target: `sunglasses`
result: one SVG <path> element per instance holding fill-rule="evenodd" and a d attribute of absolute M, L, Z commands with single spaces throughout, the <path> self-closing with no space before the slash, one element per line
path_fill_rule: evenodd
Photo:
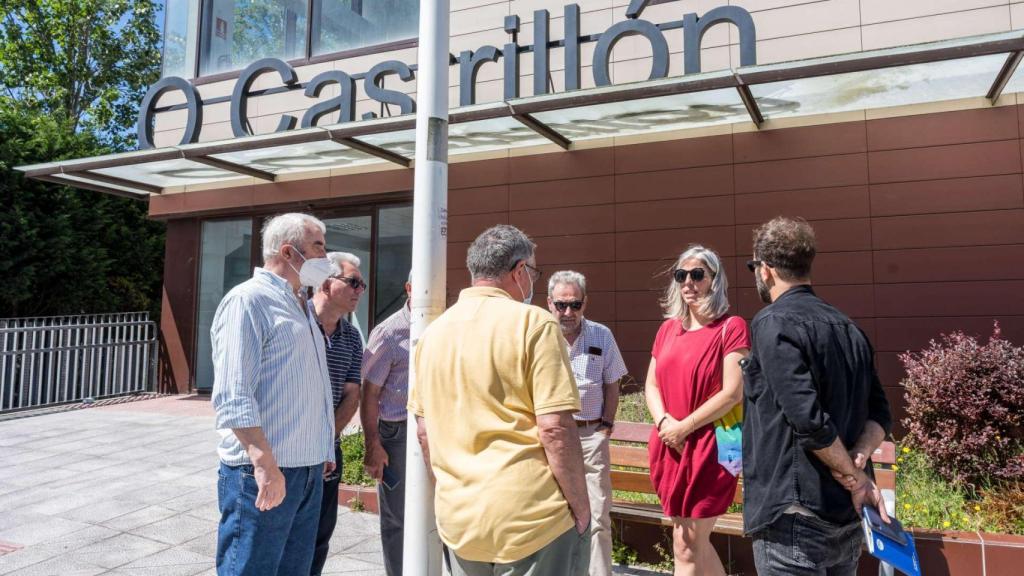
<path fill-rule="evenodd" d="M 677 283 L 681 283 L 685 282 L 688 275 L 695 282 L 700 282 L 705 278 L 706 272 L 703 268 L 698 267 L 690 270 L 680 268 L 675 270 L 673 274 L 674 279 Z"/>
<path fill-rule="evenodd" d="M 761 260 L 749 260 L 746 262 L 746 266 L 751 273 L 754 273 L 757 268 L 762 265 L 765 265 L 769 267 L 773 266 Z"/>
<path fill-rule="evenodd" d="M 346 284 L 350 287 L 355 290 L 364 289 L 367 287 L 367 283 L 360 278 L 354 277 L 333 277 L 336 279 Z"/>
<path fill-rule="evenodd" d="M 556 301 L 552 303 L 556 309 L 560 312 L 565 311 L 568 307 L 575 311 L 579 311 L 582 307 L 584 303 L 581 301 Z"/>

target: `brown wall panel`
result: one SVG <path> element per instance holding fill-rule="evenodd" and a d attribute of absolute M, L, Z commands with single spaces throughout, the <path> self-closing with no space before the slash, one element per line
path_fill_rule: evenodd
<path fill-rule="evenodd" d="M 746 194 L 736 196 L 736 223 L 760 223 L 779 215 L 790 214 L 799 214 L 807 220 L 817 220 L 859 218 L 870 217 L 870 207 L 868 189 L 866 185 L 856 186 Z"/>
<path fill-rule="evenodd" d="M 592 234 L 575 236 L 554 236 L 537 239 L 537 251 L 538 263 L 545 267 L 569 263 L 614 262 L 615 234 Z"/>
<path fill-rule="evenodd" d="M 651 357 L 649 351 L 622 351 L 623 359 L 626 365 L 629 374 L 633 376 L 639 383 L 645 380 Z"/>
<path fill-rule="evenodd" d="M 731 226 L 720 226 L 716 227 L 698 227 L 636 232 L 617 232 L 616 237 L 616 257 L 619 261 L 664 259 L 669 263 L 691 244 L 701 244 L 716 251 L 720 256 L 731 256 L 736 254 L 736 245 L 735 228 Z"/>
<path fill-rule="evenodd" d="M 259 206 L 278 204 L 285 204 L 293 202 L 308 202 L 318 200 L 324 196 L 324 192 L 331 189 L 331 182 L 329 177 L 306 180 L 292 180 L 288 181 L 256 184 L 252 188 L 252 205 Z M 407 187 L 400 187 L 397 189 L 404 189 Z"/>
<path fill-rule="evenodd" d="M 1024 207 L 1024 188 L 1020 174 L 1003 175 L 871 185 L 871 215 L 880 216 L 1020 208 Z"/>
<path fill-rule="evenodd" d="M 900 359 L 901 352 L 876 352 L 876 366 L 880 379 L 884 385 L 895 389 L 898 388 L 902 389 L 901 383 L 907 374 Z M 900 390 L 894 390 L 895 393 Z"/>
<path fill-rule="evenodd" d="M 643 172 L 725 164 L 733 163 L 732 150 L 732 138 L 729 134 L 702 138 L 687 139 L 622 146 L 615 148 L 615 173 L 620 174 L 634 172 Z"/>
<path fill-rule="evenodd" d="M 447 245 L 446 266 L 449 268 L 466 268 L 466 262 L 467 250 L 472 241 L 458 242 L 452 241 L 450 237 Z"/>
<path fill-rule="evenodd" d="M 476 214 L 507 211 L 509 207 L 509 187 L 505 185 L 494 186 L 450 189 L 448 193 L 448 210 L 450 216 L 470 214 Z"/>
<path fill-rule="evenodd" d="M 616 268 L 616 290 L 626 291 L 647 290 L 661 292 L 670 280 L 669 270 L 674 268 L 675 259 L 671 257 L 663 260 L 625 261 L 618 262 Z"/>
<path fill-rule="evenodd" d="M 448 183 L 449 189 L 462 188 L 471 188 L 505 184 L 509 183 L 509 164 L 507 158 L 469 162 L 458 162 L 449 164 Z"/>
<path fill-rule="evenodd" d="M 516 156 L 508 158 L 510 182 L 515 183 L 599 176 L 612 174 L 614 170 L 614 148 L 597 148 L 538 155 Z"/>
<path fill-rule="evenodd" d="M 997 246 L 979 246 L 878 251 L 874 253 L 875 283 L 912 282 L 1001 280 L 1008 279 L 1024 279 L 1024 244 Z"/>
<path fill-rule="evenodd" d="M 864 123 L 860 122 L 845 123 L 803 127 L 781 130 L 771 130 L 733 134 L 735 162 L 739 163 L 812 157 L 865 152 L 867 148 Z"/>
<path fill-rule="evenodd" d="M 878 336 L 875 342 L 877 351 L 886 351 L 901 352 L 909 350 L 919 350 L 928 345 L 929 340 L 938 338 L 940 334 L 961 330 L 966 333 L 987 339 L 992 332 L 993 320 L 998 320 L 1004 337 L 1016 343 L 1024 342 L 1024 316 L 1000 316 L 968 317 L 891 318 L 879 318 L 875 320 L 878 330 Z"/>
<path fill-rule="evenodd" d="M 193 365 L 196 312 L 198 303 L 196 293 L 200 236 L 201 225 L 197 219 L 175 219 L 167 222 L 164 267 L 164 278 L 160 324 L 158 367 L 158 390 L 165 393 L 186 393 L 191 390 L 194 371 Z"/>
<path fill-rule="evenodd" d="M 519 211 L 511 211 L 508 215 L 509 223 L 521 229 L 532 237 L 538 238 L 552 236 L 597 234 L 613 232 L 615 228 L 615 207 L 610 204 L 595 206 L 580 206 L 570 209 L 550 209 Z"/>
<path fill-rule="evenodd" d="M 449 216 L 448 223 L 448 238 L 450 242 L 471 242 L 483 231 L 497 224 L 509 224 L 508 212 L 493 212 L 491 213 Z"/>
<path fill-rule="evenodd" d="M 1021 156 L 1018 140 L 999 141 L 886 151 L 869 152 L 870 180 L 871 184 L 880 183 L 970 177 L 1021 172 Z"/>
<path fill-rule="evenodd" d="M 1024 281 L 1016 280 L 999 281 L 933 282 L 906 284 L 877 284 L 874 288 L 876 302 L 876 313 L 878 317 L 941 316 L 1024 315 Z"/>
<path fill-rule="evenodd" d="M 619 312 L 616 319 L 620 322 L 633 321 L 647 321 L 658 320 L 662 318 L 662 312 L 658 301 L 661 295 L 655 291 L 620 291 L 616 293 L 616 307 Z"/>
<path fill-rule="evenodd" d="M 815 284 L 829 285 L 852 284 L 864 284 L 873 282 L 873 253 L 869 251 L 858 251 L 854 252 L 838 252 L 818 253 L 813 261 L 812 276 Z M 749 287 L 754 286 L 754 277 L 746 268 L 745 263 L 748 258 L 736 258 L 737 266 L 736 274 L 730 278 L 730 284 L 741 287 Z"/>
<path fill-rule="evenodd" d="M 618 322 L 618 330 L 616 334 L 617 343 L 622 351 L 637 351 L 649 353 L 651 349 L 656 335 L 664 320 L 639 321 L 622 321 Z"/>
<path fill-rule="evenodd" d="M 575 207 L 592 205 L 611 204 L 614 200 L 614 180 L 612 176 L 549 181 L 510 185 L 509 209 L 514 210 L 549 209 L 568 208 L 571 210 L 561 210 L 564 219 L 574 218 Z"/>
<path fill-rule="evenodd" d="M 1024 243 L 1024 210 L 993 211 L 872 218 L 872 242 L 875 250 L 914 248 L 1013 244 Z"/>
<path fill-rule="evenodd" d="M 934 114 L 917 115 L 871 120 L 867 121 L 867 142 L 870 150 L 880 150 L 935 146 L 1013 139 L 1019 137 L 1017 111 L 1015 106 L 1002 106 Z"/>
<path fill-rule="evenodd" d="M 733 198 L 728 196 L 698 198 L 679 200 L 668 200 L 618 204 L 614 213 L 616 230 L 622 231 L 651 230 L 684 227 L 699 227 L 726 225 L 734 223 Z"/>
<path fill-rule="evenodd" d="M 348 175 L 334 176 L 330 178 L 330 197 L 349 196 L 367 194 L 377 194 L 412 190 L 414 171 L 410 169 L 401 169 Z M 478 182 L 474 184 L 480 186 L 490 184 L 487 182 Z"/>
<path fill-rule="evenodd" d="M 714 166 L 652 172 L 644 172 L 615 175 L 615 200 L 619 202 L 632 202 L 652 200 L 728 195 L 733 194 L 733 166 Z"/>
<path fill-rule="evenodd" d="M 870 318 L 875 316 L 875 298 L 871 284 L 855 285 L 817 285 L 813 286 L 817 295 L 840 310 L 848 316 L 860 318 Z"/>
<path fill-rule="evenodd" d="M 866 219 L 811 221 L 815 234 L 818 252 L 851 252 L 871 250 L 871 220 Z M 753 232 L 759 225 L 737 225 L 736 231 L 737 255 L 745 256 L 751 254 L 753 241 Z M 797 213 L 785 215 L 792 217 L 803 216 Z"/>
<path fill-rule="evenodd" d="M 862 185 L 868 183 L 868 161 L 866 153 L 841 155 L 740 164 L 735 165 L 735 184 L 737 193 L 749 193 L 840 186 Z"/>

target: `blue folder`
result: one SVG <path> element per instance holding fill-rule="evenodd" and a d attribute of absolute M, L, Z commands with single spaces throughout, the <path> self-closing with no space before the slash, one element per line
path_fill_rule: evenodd
<path fill-rule="evenodd" d="M 908 576 L 921 576 L 920 566 L 913 537 L 909 532 L 905 531 L 896 519 L 891 517 L 891 524 L 884 524 L 881 519 L 876 509 L 870 506 L 864 506 L 862 512 L 862 523 L 867 547 L 870 554 Z"/>

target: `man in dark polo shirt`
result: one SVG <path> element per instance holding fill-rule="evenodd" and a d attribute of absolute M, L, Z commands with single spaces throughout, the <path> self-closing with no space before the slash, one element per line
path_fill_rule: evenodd
<path fill-rule="evenodd" d="M 779 217 L 759 227 L 754 234 L 753 259 L 748 264 L 763 302 L 771 303 L 756 315 L 751 325 L 752 343 L 750 360 L 744 369 L 743 469 L 745 530 L 753 538 L 756 569 L 761 576 L 790 575 L 853 576 L 856 572 L 863 539 L 859 516 L 862 505 L 876 506 L 885 519 L 884 503 L 873 479 L 870 456 L 891 430 L 890 409 L 874 367 L 872 347 L 863 332 L 845 315 L 816 296 L 810 284 L 811 265 L 816 252 L 814 230 L 804 221 Z"/>
<path fill-rule="evenodd" d="M 338 440 L 342 431 L 355 414 L 359 404 L 362 357 L 362 340 L 358 331 L 346 318 L 356 307 L 367 286 L 359 270 L 360 260 L 353 254 L 341 252 L 331 252 L 326 256 L 341 272 L 331 277 L 313 297 L 313 305 L 326 341 L 326 356 L 334 406 L 335 428 L 334 443 L 338 465 L 334 473 L 325 477 L 318 530 L 311 574 L 316 575 L 321 573 L 327 558 L 329 543 L 337 521 L 338 501 L 338 487 L 340 480 L 342 457 Z"/>

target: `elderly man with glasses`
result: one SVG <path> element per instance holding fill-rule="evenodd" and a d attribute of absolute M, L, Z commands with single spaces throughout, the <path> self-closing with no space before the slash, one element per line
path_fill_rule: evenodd
<path fill-rule="evenodd" d="M 354 415 L 359 405 L 362 361 L 362 339 L 358 331 L 346 318 L 356 309 L 360 298 L 367 286 L 359 269 L 360 259 L 353 254 L 342 252 L 327 253 L 327 259 L 341 271 L 329 277 L 315 293 L 312 302 L 325 342 L 327 368 L 329 373 L 334 410 L 334 444 L 337 467 L 334 473 L 325 475 L 316 543 L 311 572 L 314 576 L 320 574 L 326 561 L 330 540 L 337 522 L 338 496 L 342 459 L 339 442 L 341 432 Z"/>
<path fill-rule="evenodd" d="M 612 497 L 609 438 L 613 429 L 618 405 L 620 381 L 628 373 L 611 329 L 583 317 L 587 306 L 586 278 L 578 272 L 566 270 L 553 273 L 548 282 L 548 308 L 558 320 L 564 337 L 581 400 L 581 411 L 574 416 L 582 447 L 588 494 L 591 508 L 591 525 L 590 576 L 610 576 L 612 572 L 612 541 L 610 516 Z"/>

